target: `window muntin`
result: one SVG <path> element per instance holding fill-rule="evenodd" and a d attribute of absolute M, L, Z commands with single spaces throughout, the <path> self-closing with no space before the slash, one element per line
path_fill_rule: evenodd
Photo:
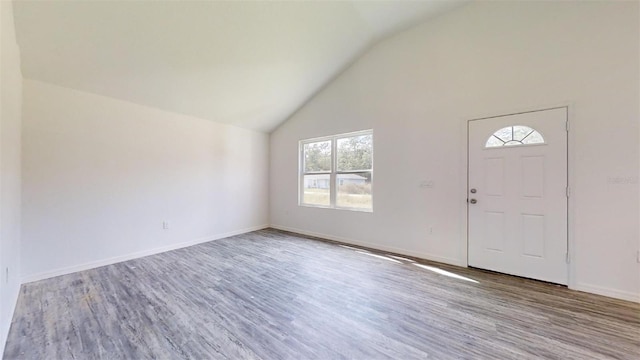
<path fill-rule="evenodd" d="M 367 211 L 372 211 L 373 146 L 373 137 L 372 130 L 354 133 L 342 134 L 324 138 L 304 140 L 300 142 L 300 154 L 301 162 L 299 205 Z"/>
<path fill-rule="evenodd" d="M 536 130 L 526 126 L 519 125 L 515 125 L 502 128 L 498 130 L 488 138 L 485 144 L 485 148 L 493 148 L 505 146 L 514 146 L 529 145 L 544 144 L 545 142 L 543 136 Z"/>

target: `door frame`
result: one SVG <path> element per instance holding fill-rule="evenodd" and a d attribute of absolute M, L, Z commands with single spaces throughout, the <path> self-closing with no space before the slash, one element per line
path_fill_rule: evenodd
<path fill-rule="evenodd" d="M 574 205 L 575 193 L 573 190 L 573 176 L 574 172 L 573 161 L 574 156 L 573 149 L 574 148 L 573 129 L 575 125 L 575 106 L 573 102 L 564 102 L 543 106 L 538 106 L 525 108 L 515 109 L 511 111 L 498 111 L 471 116 L 465 116 L 461 121 L 461 141 L 463 149 L 461 156 L 461 171 L 465 176 L 464 181 L 460 181 L 463 188 L 461 190 L 461 216 L 463 227 L 461 234 L 460 260 L 468 267 L 469 265 L 468 249 L 469 245 L 469 206 L 468 199 L 469 177 L 469 126 L 471 121 L 475 121 L 513 115 L 563 108 L 567 110 L 566 120 L 569 127 L 569 131 L 567 131 L 567 147 L 566 151 L 567 161 L 567 186 L 570 190 L 567 200 L 567 270 L 568 280 L 567 284 L 568 288 L 575 288 L 576 281 L 575 276 L 575 265 L 576 243 L 574 237 Z"/>

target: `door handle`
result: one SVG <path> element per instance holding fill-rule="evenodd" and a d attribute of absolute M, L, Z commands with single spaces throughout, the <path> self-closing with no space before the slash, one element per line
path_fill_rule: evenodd
<path fill-rule="evenodd" d="M 477 200 L 475 199 L 470 199 L 470 203 L 472 204 L 476 204 L 477 202 Z"/>

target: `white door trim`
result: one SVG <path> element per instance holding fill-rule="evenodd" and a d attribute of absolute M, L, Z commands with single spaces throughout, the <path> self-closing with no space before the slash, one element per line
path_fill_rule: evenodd
<path fill-rule="evenodd" d="M 460 254 L 460 258 L 464 264 L 468 265 L 469 228 L 468 223 L 469 219 L 467 198 L 468 200 L 469 176 L 469 123 L 472 121 L 519 114 L 563 108 L 567 108 L 567 120 L 570 125 L 570 129 L 567 133 L 567 186 L 573 189 L 574 159 L 574 143 L 573 130 L 576 126 L 575 115 L 575 103 L 568 101 L 544 106 L 540 106 L 514 109 L 510 111 L 488 113 L 465 116 L 460 119 L 460 127 L 461 141 L 463 149 L 461 153 L 461 172 L 466 175 L 466 180 L 461 182 L 460 199 L 462 205 L 460 215 L 462 223 Z M 577 280 L 575 272 L 576 264 L 575 253 L 576 255 L 576 242 L 574 236 L 574 227 L 575 191 L 567 198 L 567 237 L 568 257 L 569 263 L 567 267 L 568 275 L 568 288 L 572 289 L 576 289 Z"/>

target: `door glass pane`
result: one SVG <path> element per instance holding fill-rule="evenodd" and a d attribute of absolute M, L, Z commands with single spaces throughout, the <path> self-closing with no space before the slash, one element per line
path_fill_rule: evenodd
<path fill-rule="evenodd" d="M 313 174 L 311 175 L 304 175 L 303 184 L 303 196 L 302 203 L 312 205 L 330 206 L 330 174 Z"/>
<path fill-rule="evenodd" d="M 520 125 L 514 125 L 516 126 L 511 126 L 500 129 L 487 139 L 485 146 L 487 148 L 507 146 L 529 145 L 534 144 L 543 144 L 544 140 L 541 134 L 537 131 L 529 127 Z"/>
<path fill-rule="evenodd" d="M 360 173 L 338 174 L 336 178 L 337 188 L 336 204 L 338 207 L 342 207 L 364 209 L 372 209 L 372 201 L 371 172 L 358 172 Z"/>
<path fill-rule="evenodd" d="M 510 141 L 514 138 L 512 138 L 513 132 L 512 127 L 505 127 L 495 132 L 494 135 L 495 136 L 501 139 L 506 142 Z"/>
<path fill-rule="evenodd" d="M 518 125 L 513 127 L 513 131 L 514 135 L 513 140 L 520 141 L 523 139 L 532 132 L 535 131 L 529 127 Z"/>
<path fill-rule="evenodd" d="M 303 150 L 304 152 L 304 172 L 314 172 L 318 171 L 329 172 L 331 171 L 331 141 L 321 141 L 312 143 L 304 144 Z"/>
<path fill-rule="evenodd" d="M 485 147 L 496 147 L 503 146 L 505 142 L 492 135 L 487 141 L 485 145 Z"/>
<path fill-rule="evenodd" d="M 368 170 L 372 169 L 372 134 L 364 135 L 338 139 L 337 142 L 337 171 L 349 171 Z"/>
<path fill-rule="evenodd" d="M 541 144 L 545 142 L 542 136 L 539 132 L 534 130 L 534 131 L 523 140 L 523 144 Z"/>

